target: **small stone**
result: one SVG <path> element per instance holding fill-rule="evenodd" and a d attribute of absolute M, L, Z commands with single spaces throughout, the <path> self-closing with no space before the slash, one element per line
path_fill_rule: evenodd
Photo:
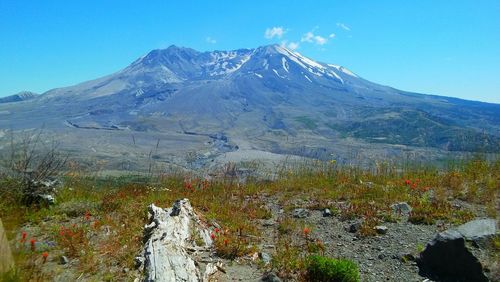
<path fill-rule="evenodd" d="M 382 260 L 383 258 L 384 260 L 385 256 L 384 254 L 380 254 L 379 253 L 378 258 Z"/>
<path fill-rule="evenodd" d="M 60 264 L 65 265 L 69 263 L 69 259 L 65 256 L 61 256 L 60 259 Z"/>
<path fill-rule="evenodd" d="M 392 209 L 395 214 L 400 215 L 407 216 L 411 213 L 412 209 L 410 205 L 408 203 L 404 202 L 400 202 L 392 205 L 391 206 Z"/>
<path fill-rule="evenodd" d="M 365 184 L 368 188 L 372 188 L 374 185 L 374 183 L 372 182 L 365 182 Z"/>
<path fill-rule="evenodd" d="M 49 205 L 54 205 L 55 203 L 55 199 L 53 195 L 47 194 L 41 194 L 43 195 L 39 195 L 39 196 L 41 200 L 41 202 L 45 203 Z"/>
<path fill-rule="evenodd" d="M 295 218 L 305 218 L 309 216 L 309 210 L 302 208 L 298 208 L 293 210 L 292 215 Z"/>
<path fill-rule="evenodd" d="M 361 228 L 362 222 L 360 221 L 359 221 L 352 223 L 348 228 L 348 232 L 352 233 L 356 233 Z"/>
<path fill-rule="evenodd" d="M 128 268 L 123 268 L 122 272 L 123 270 L 123 273 L 127 273 L 131 270 Z"/>
<path fill-rule="evenodd" d="M 268 253 L 262 252 L 259 255 L 260 259 L 261 257 L 262 262 L 267 265 L 268 264 L 271 262 L 271 257 Z"/>
<path fill-rule="evenodd" d="M 323 213 L 323 217 L 331 217 L 333 215 L 330 209 L 326 208 L 327 209 L 324 209 Z"/>
<path fill-rule="evenodd" d="M 261 222 L 262 226 L 267 227 L 275 225 L 275 221 L 271 219 L 267 219 L 269 220 L 262 220 Z"/>
<path fill-rule="evenodd" d="M 385 226 L 381 225 L 377 226 L 375 226 L 374 229 L 378 234 L 386 234 L 388 230 L 389 229 Z"/>
<path fill-rule="evenodd" d="M 281 282 L 282 280 L 274 273 L 271 272 L 269 273 L 264 274 L 262 278 L 261 277 L 261 281 L 266 282 Z"/>

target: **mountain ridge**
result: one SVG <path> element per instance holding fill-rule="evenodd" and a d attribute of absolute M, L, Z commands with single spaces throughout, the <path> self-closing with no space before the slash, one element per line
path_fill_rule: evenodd
<path fill-rule="evenodd" d="M 202 136 L 224 136 L 224 140 L 229 140 L 226 148 L 246 148 L 281 154 L 291 154 L 312 157 L 328 158 L 332 154 L 344 158 L 348 147 L 368 155 L 376 151 L 378 155 L 399 155 L 402 145 L 406 150 L 448 152 L 483 152 L 498 153 L 500 146 L 500 105 L 408 92 L 370 82 L 344 67 L 334 64 L 318 62 L 279 45 L 268 45 L 250 49 L 199 52 L 193 49 L 173 45 L 165 49 L 156 49 L 139 58 L 123 69 L 112 74 L 72 86 L 49 90 L 36 98 L 21 104 L 0 105 L 0 112 L 9 113 L 9 120 L 0 120 L 0 126 L 20 129 L 44 126 L 55 131 L 70 130 L 72 134 L 90 134 L 84 130 L 99 130 L 116 131 L 167 136 L 189 132 Z"/>

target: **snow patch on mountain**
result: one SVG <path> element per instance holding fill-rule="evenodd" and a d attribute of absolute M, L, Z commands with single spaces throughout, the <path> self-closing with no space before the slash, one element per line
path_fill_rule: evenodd
<path fill-rule="evenodd" d="M 354 77 L 358 77 L 358 76 L 349 70 L 342 66 L 337 65 L 333 64 L 328 64 L 329 67 L 332 67 L 346 74 Z"/>
<path fill-rule="evenodd" d="M 297 52 L 292 51 L 284 47 L 280 46 L 276 46 L 276 51 L 281 54 L 285 55 L 286 57 L 287 58 L 301 66 L 303 68 L 307 70 L 308 72 L 317 76 L 323 76 L 326 72 L 326 67 L 317 62 L 303 56 Z"/>
<path fill-rule="evenodd" d="M 285 57 L 282 57 L 282 63 L 283 69 L 287 72 L 289 72 L 289 68 L 287 60 L 286 61 Z"/>
<path fill-rule="evenodd" d="M 273 72 L 279 77 L 283 79 L 287 77 L 285 76 L 281 76 L 276 69 L 273 69 Z"/>

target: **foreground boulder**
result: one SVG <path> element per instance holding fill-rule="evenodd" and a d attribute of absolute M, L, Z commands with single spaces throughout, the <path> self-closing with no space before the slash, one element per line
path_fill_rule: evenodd
<path fill-rule="evenodd" d="M 209 262 L 209 258 L 201 258 L 209 255 L 212 244 L 212 240 L 210 236 L 210 231 L 207 225 L 200 220 L 194 211 L 188 199 L 183 199 L 175 202 L 171 208 L 162 209 L 152 204 L 148 207 L 149 217 L 149 224 L 145 226 L 144 268 L 146 277 L 145 281 L 208 281 L 217 271 L 221 267 L 217 264 Z"/>
<path fill-rule="evenodd" d="M 480 282 L 485 281 L 489 281 L 487 274 L 482 262 L 481 253 L 477 248 L 481 247 L 476 242 L 481 242 L 482 249 L 488 246 L 486 242 L 496 236 L 496 222 L 492 219 L 483 219 L 469 222 L 454 229 L 450 229 L 440 233 L 429 243 L 417 259 L 417 263 L 420 271 L 420 275 L 439 281 L 475 281 Z"/>

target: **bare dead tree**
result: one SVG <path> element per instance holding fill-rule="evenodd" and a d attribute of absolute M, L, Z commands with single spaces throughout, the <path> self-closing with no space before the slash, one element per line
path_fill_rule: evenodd
<path fill-rule="evenodd" d="M 20 138 L 15 138 L 13 131 L 11 131 L 9 157 L 6 163 L 5 168 L 8 174 L 12 177 L 19 179 L 22 184 L 23 201 L 30 204 L 36 201 L 41 195 L 53 192 L 55 180 L 63 170 L 68 159 L 68 155 L 60 152 L 59 143 L 53 140 L 49 142 L 43 142 L 43 130 L 39 130 L 33 134 L 29 132 L 23 132 Z"/>

